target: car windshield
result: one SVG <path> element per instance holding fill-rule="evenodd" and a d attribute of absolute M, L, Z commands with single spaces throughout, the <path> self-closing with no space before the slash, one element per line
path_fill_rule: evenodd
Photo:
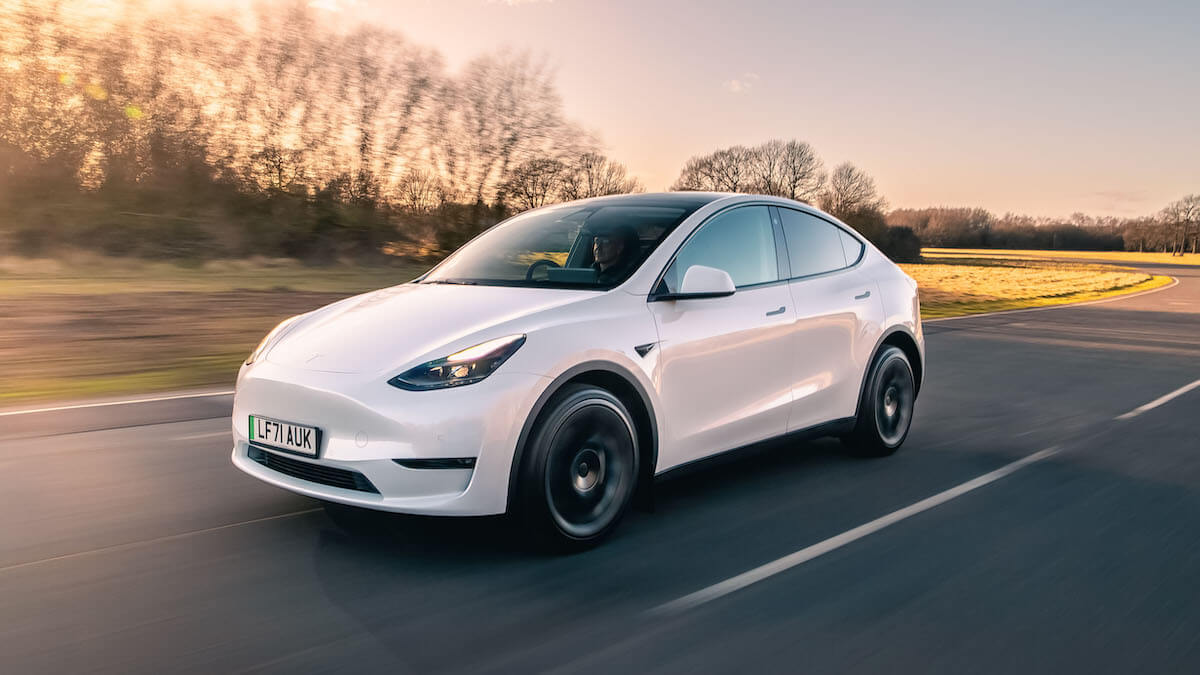
<path fill-rule="evenodd" d="M 496 226 L 470 242 L 423 278 L 420 283 L 499 285 L 558 288 L 608 289 L 618 285 L 630 276 L 667 235 L 698 207 L 700 203 L 626 204 L 601 201 L 547 208 L 516 216 Z"/>

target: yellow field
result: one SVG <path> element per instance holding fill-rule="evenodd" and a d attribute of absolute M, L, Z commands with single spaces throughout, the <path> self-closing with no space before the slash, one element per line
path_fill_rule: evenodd
<path fill-rule="evenodd" d="M 1014 256 L 994 255 L 984 256 L 981 250 L 972 255 L 960 256 L 940 262 L 901 265 L 905 271 L 919 283 L 923 314 L 925 318 L 941 317 L 1080 302 L 1151 289 L 1170 283 L 1171 278 L 1115 266 L 1021 259 Z M 938 256 L 930 256 L 930 260 L 938 260 Z"/>
<path fill-rule="evenodd" d="M 1169 253 L 1110 251 L 1063 251 L 996 249 L 966 249 L 922 248 L 922 256 L 929 259 L 954 258 L 1029 259 L 1067 259 L 1135 263 L 1170 264 L 1200 265 L 1200 253 L 1196 254 L 1187 253 L 1182 256 L 1174 256 Z"/>

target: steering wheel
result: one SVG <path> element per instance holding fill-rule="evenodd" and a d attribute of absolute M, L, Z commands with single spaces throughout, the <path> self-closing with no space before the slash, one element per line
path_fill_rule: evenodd
<path fill-rule="evenodd" d="M 542 259 L 534 262 L 530 265 L 526 273 L 525 278 L 526 281 L 532 281 L 534 273 L 541 267 L 554 268 L 559 268 L 562 266 L 553 260 L 547 259 Z"/>

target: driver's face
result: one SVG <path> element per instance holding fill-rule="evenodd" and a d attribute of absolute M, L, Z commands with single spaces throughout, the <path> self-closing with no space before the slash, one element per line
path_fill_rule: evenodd
<path fill-rule="evenodd" d="M 623 250 L 623 242 L 620 238 L 612 237 L 605 235 L 599 235 L 594 238 L 593 245 L 594 260 L 603 267 L 608 266 L 616 262 L 620 256 Z"/>

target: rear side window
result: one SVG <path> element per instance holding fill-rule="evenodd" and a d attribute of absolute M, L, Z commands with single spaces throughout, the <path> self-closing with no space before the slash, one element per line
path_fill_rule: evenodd
<path fill-rule="evenodd" d="M 785 208 L 778 208 L 791 265 L 791 273 L 793 277 L 807 276 L 832 271 L 846 267 L 859 259 L 857 253 L 850 261 L 843 248 L 843 237 L 850 237 L 831 223 L 806 213 Z"/>
<path fill-rule="evenodd" d="M 864 246 L 862 242 L 838 227 L 838 232 L 841 238 L 844 255 L 847 265 L 852 265 L 856 263 L 863 254 Z"/>
<path fill-rule="evenodd" d="M 668 292 L 678 292 L 686 270 L 694 264 L 721 269 L 729 273 L 737 288 L 779 280 L 778 260 L 769 212 L 765 206 L 748 206 L 737 208 L 718 215 L 703 225 L 682 247 L 662 279 Z"/>

